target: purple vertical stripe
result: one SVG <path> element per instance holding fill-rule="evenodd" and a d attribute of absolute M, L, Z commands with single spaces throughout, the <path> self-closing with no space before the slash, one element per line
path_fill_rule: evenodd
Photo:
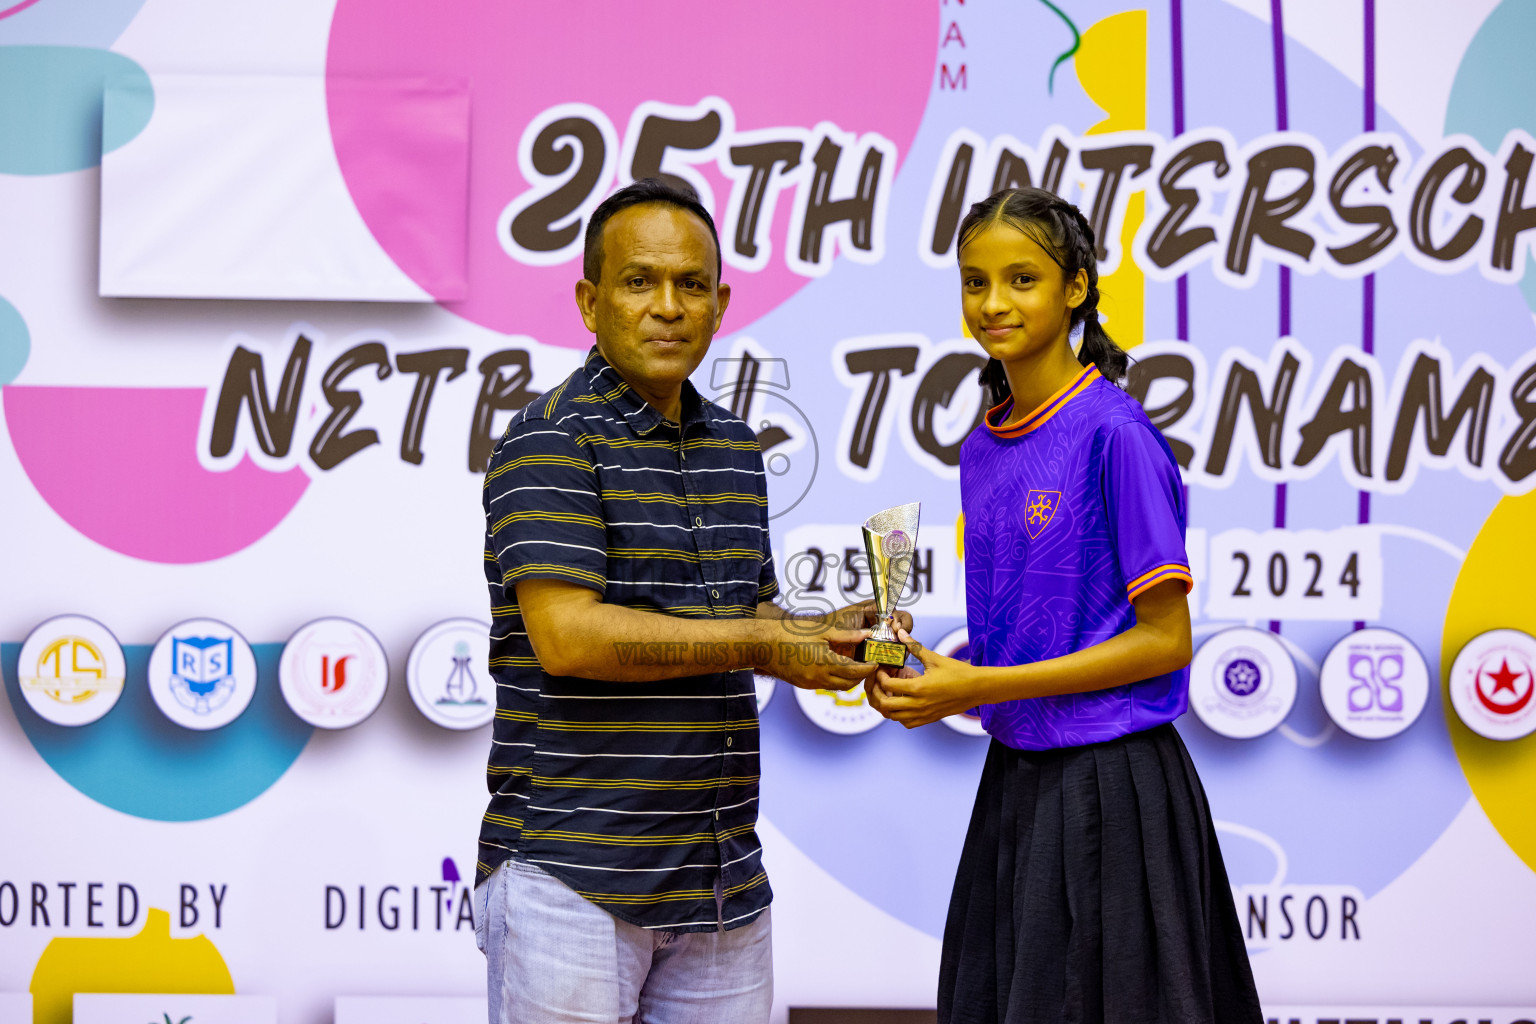
<path fill-rule="evenodd" d="M 1176 138 L 1185 132 L 1184 74 L 1182 30 L 1182 0 L 1170 0 L 1171 25 L 1172 103 L 1173 131 Z M 1181 275 L 1176 281 L 1176 335 L 1179 340 L 1189 341 L 1188 301 L 1188 275 Z"/>
<path fill-rule="evenodd" d="M 1368 132 L 1376 130 L 1375 110 L 1376 106 L 1375 90 L 1375 0 L 1364 0 L 1364 130 Z"/>
<path fill-rule="evenodd" d="M 1278 529 L 1284 529 L 1286 525 L 1286 485 L 1282 483 L 1276 486 L 1275 495 L 1274 526 Z M 1281 622 L 1277 620 L 1271 620 L 1269 624 L 1269 631 L 1276 634 L 1281 633 Z"/>
<path fill-rule="evenodd" d="M 1272 38 L 1277 118 L 1277 130 L 1282 131 L 1288 130 L 1286 67 L 1284 52 L 1283 0 L 1271 0 Z"/>
<path fill-rule="evenodd" d="M 1279 336 L 1284 337 L 1291 336 L 1291 269 L 1282 265 L 1279 269 L 1279 311 L 1278 326 Z"/>
<path fill-rule="evenodd" d="M 1374 131 L 1376 127 L 1376 107 L 1375 0 L 1363 0 L 1364 35 L 1363 76 L 1363 127 L 1366 132 Z M 1362 284 L 1362 351 L 1366 354 L 1374 354 L 1374 325 L 1375 303 L 1374 275 L 1365 275 Z M 1371 523 L 1371 493 L 1362 489 L 1358 495 L 1357 522 L 1362 525 Z M 1355 630 L 1363 629 L 1367 623 L 1363 621 L 1355 621 Z"/>
<path fill-rule="evenodd" d="M 1374 354 L 1374 274 L 1364 276 L 1363 280 L 1362 301 L 1362 350 L 1367 354 Z"/>
<path fill-rule="evenodd" d="M 1272 41 L 1277 131 L 1289 130 L 1288 119 L 1283 0 L 1271 0 Z M 1279 268 L 1279 332 L 1281 336 L 1289 336 L 1291 327 L 1291 280 L 1289 267 Z M 1276 529 L 1285 529 L 1287 517 L 1287 489 L 1284 483 L 1276 485 L 1273 522 Z M 1280 633 L 1281 622 L 1272 620 L 1269 624 L 1270 632 Z"/>
<path fill-rule="evenodd" d="M 1170 0 L 1170 30 L 1171 44 L 1173 133 L 1176 138 L 1185 132 L 1184 71 L 1182 29 L 1182 0 Z M 1189 339 L 1188 312 L 1188 275 L 1181 275 L 1176 282 L 1176 337 L 1186 343 Z M 1189 509 L 1189 486 L 1181 482 L 1181 494 L 1187 522 Z"/>
<path fill-rule="evenodd" d="M 1172 105 L 1173 127 L 1175 138 L 1185 132 L 1182 24 L 1182 0 L 1170 0 L 1171 27 L 1172 95 Z"/>

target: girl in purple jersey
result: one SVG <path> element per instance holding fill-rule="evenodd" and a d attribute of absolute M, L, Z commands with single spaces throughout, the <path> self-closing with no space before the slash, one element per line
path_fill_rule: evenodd
<path fill-rule="evenodd" d="M 1204 790 L 1172 721 L 1186 709 L 1191 642 L 1183 489 L 1172 452 L 1136 402 L 1120 388 L 1129 360 L 1098 324 L 1098 279 L 1092 230 L 1076 207 L 1040 189 L 1010 189 L 975 204 L 959 228 L 963 318 L 990 358 L 982 377 L 995 405 L 961 448 L 961 478 L 970 663 L 939 656 L 900 633 L 923 670 L 881 671 L 866 684 L 872 706 L 911 729 L 975 707 L 992 738 L 956 878 L 943 939 L 938 1019 L 946 1024 L 1142 1023 L 1255 1024 L 1263 1018 Z"/>

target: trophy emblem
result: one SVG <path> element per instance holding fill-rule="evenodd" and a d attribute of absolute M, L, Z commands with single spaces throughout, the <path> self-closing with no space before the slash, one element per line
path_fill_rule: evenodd
<path fill-rule="evenodd" d="M 916 551 L 915 543 L 918 529 L 920 503 L 915 502 L 884 510 L 869 518 L 862 526 L 864 545 L 874 589 L 874 599 L 879 620 L 868 638 L 861 642 L 854 655 L 857 660 L 895 667 L 904 664 L 908 652 L 895 633 L 895 612 L 906 585 Z"/>

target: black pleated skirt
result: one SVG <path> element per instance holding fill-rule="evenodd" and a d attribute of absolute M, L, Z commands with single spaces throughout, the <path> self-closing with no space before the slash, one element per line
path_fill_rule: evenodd
<path fill-rule="evenodd" d="M 938 1003 L 940 1024 L 1260 1024 L 1262 1016 L 1225 869 L 1202 785 L 1182 741 L 1170 724 L 1103 743 L 1046 751 L 1019 751 L 994 740 L 990 745 L 951 900 L 942 949 Z"/>

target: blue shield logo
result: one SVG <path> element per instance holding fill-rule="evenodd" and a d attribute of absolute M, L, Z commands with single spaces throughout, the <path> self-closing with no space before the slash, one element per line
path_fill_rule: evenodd
<path fill-rule="evenodd" d="M 172 671 L 169 685 L 179 703 L 198 714 L 206 714 L 226 703 L 235 689 L 233 670 L 233 638 L 195 637 L 172 637 Z"/>

